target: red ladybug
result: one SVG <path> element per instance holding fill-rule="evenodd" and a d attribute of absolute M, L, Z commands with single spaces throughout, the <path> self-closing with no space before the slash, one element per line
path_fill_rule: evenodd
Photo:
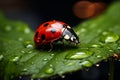
<path fill-rule="evenodd" d="M 36 31 L 34 36 L 34 40 L 36 47 L 40 46 L 44 46 L 45 45 L 50 44 L 50 45 L 52 49 L 52 43 L 60 40 L 62 41 L 64 39 L 75 44 L 75 45 L 79 43 L 79 38 L 78 37 L 71 27 L 67 24 L 63 22 L 54 20 L 53 21 L 49 21 L 44 23 L 40 25 Z"/>

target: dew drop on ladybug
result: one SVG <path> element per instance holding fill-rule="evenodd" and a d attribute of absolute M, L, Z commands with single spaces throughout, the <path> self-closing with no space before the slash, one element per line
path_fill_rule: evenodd
<path fill-rule="evenodd" d="M 75 44 L 75 45 L 79 43 L 79 39 L 77 35 L 71 27 L 67 24 L 63 22 L 54 20 L 53 21 L 49 21 L 42 24 L 38 27 L 36 31 L 34 36 L 34 40 L 36 47 L 40 46 L 44 46 L 44 45 L 53 43 L 53 42 L 65 39 L 65 40 Z"/>

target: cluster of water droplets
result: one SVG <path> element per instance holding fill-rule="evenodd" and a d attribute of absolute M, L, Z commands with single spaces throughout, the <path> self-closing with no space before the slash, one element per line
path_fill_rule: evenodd
<path fill-rule="evenodd" d="M 22 32 L 26 34 L 29 34 L 31 31 L 27 25 L 24 25 L 23 27 L 23 25 L 14 27 L 10 25 L 6 25 L 4 28 L 4 31 L 9 32 L 13 30 L 21 31 Z M 22 28 L 20 27 L 22 26 Z"/>

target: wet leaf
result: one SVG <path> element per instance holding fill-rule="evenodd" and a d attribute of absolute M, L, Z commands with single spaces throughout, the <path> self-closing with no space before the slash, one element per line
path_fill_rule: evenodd
<path fill-rule="evenodd" d="M 81 42 L 75 47 L 70 44 L 64 44 L 66 45 L 66 49 L 63 48 L 65 47 L 61 47 L 62 43 L 55 44 L 53 50 L 54 51 L 48 52 L 48 50 L 36 49 L 34 43 L 33 39 L 34 33 L 29 27 L 28 25 L 22 22 L 17 21 L 13 21 L 6 19 L 0 12 L 0 76 L 4 76 L 4 78 L 9 80 L 12 79 L 17 76 L 24 75 L 29 75 L 34 78 L 38 78 L 49 77 L 55 75 L 61 75 L 68 72 L 71 72 L 82 69 L 86 67 L 90 67 L 95 64 L 110 57 L 115 53 L 120 53 L 120 21 L 119 23 L 120 15 L 120 2 L 116 2 L 108 8 L 108 10 L 100 16 L 96 18 L 87 21 L 79 25 L 75 28 L 75 30 L 79 37 Z"/>

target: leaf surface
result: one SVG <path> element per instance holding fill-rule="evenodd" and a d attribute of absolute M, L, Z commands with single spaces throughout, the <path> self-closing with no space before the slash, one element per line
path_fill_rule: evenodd
<path fill-rule="evenodd" d="M 112 4 L 106 12 L 100 16 L 96 18 L 87 21 L 79 25 L 75 28 L 75 31 L 78 35 L 80 39 L 80 44 L 77 45 L 77 47 L 73 46 L 70 44 L 66 43 L 66 48 L 65 50 L 61 43 L 55 44 L 53 50 L 54 51 L 48 52 L 48 50 L 40 50 L 35 48 L 33 39 L 34 33 L 29 27 L 28 25 L 22 22 L 18 21 L 12 21 L 5 18 L 4 18 L 2 14 L 0 14 L 0 64 L 0 76 L 4 75 L 6 79 L 13 78 L 10 76 L 29 75 L 34 78 L 42 78 L 51 76 L 56 75 L 61 75 L 65 73 L 71 72 L 82 69 L 86 67 L 90 67 L 95 64 L 110 57 L 115 53 L 120 53 L 120 38 L 119 40 L 120 34 L 120 20 L 119 22 L 120 16 L 120 2 L 115 2 L 117 3 Z"/>

